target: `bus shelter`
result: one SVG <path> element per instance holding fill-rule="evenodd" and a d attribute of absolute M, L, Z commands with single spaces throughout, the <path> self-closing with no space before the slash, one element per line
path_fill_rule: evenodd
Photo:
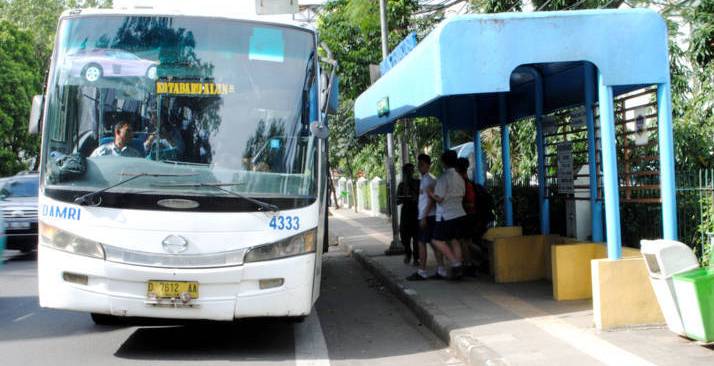
<path fill-rule="evenodd" d="M 607 259 L 616 264 L 623 256 L 620 220 L 619 185 L 614 97 L 648 87 L 656 88 L 657 137 L 663 238 L 676 240 L 677 233 L 673 147 L 667 28 L 663 19 L 654 11 L 643 9 L 626 10 L 596 10 L 556 12 L 511 13 L 457 16 L 444 21 L 397 64 L 357 98 L 355 103 L 356 135 L 389 133 L 399 119 L 426 116 L 437 117 L 441 122 L 447 147 L 449 129 L 474 131 L 475 163 L 472 180 L 484 184 L 485 172 L 480 143 L 480 131 L 492 127 L 501 128 L 503 169 L 504 221 L 507 226 L 513 225 L 509 123 L 532 117 L 536 124 L 538 199 L 541 235 L 550 234 L 550 204 L 546 189 L 546 155 L 544 139 L 544 115 L 563 109 L 582 106 L 587 134 L 587 155 L 591 212 L 592 242 L 606 242 Z M 592 298 L 608 293 L 609 284 L 595 283 L 604 277 L 592 272 Z M 599 187 L 597 178 L 600 168 L 602 176 Z M 596 149 L 598 138 L 601 151 Z"/>

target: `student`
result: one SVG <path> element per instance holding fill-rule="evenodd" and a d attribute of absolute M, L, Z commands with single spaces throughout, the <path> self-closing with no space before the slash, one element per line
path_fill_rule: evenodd
<path fill-rule="evenodd" d="M 429 277 L 426 269 L 427 257 L 427 243 L 431 243 L 436 214 L 434 201 L 430 198 L 429 194 L 433 191 L 436 181 L 433 176 L 429 173 L 431 165 L 431 159 L 429 155 L 423 154 L 418 155 L 418 167 L 421 177 L 419 188 L 418 207 L 418 211 L 419 229 L 418 233 L 419 255 L 419 265 L 417 271 L 406 278 L 410 281 L 416 281 L 430 279 L 443 279 L 447 277 L 447 273 L 443 263 L 443 256 L 436 250 L 434 250 L 435 257 L 438 265 L 436 272 L 433 276 Z"/>
<path fill-rule="evenodd" d="M 417 240 L 418 226 L 418 208 L 417 201 L 419 194 L 419 179 L 414 179 L 414 164 L 408 163 L 402 167 L 402 182 L 399 183 L 397 190 L 397 203 L 402 205 L 399 219 L 400 223 L 400 238 L 405 250 L 404 264 L 409 264 L 412 260 L 414 265 L 417 265 L 419 260 L 419 253 Z"/>
<path fill-rule="evenodd" d="M 451 279 L 459 279 L 462 274 L 462 258 L 461 245 L 459 239 L 463 236 L 462 231 L 464 230 L 466 213 L 463 208 L 463 199 L 465 192 L 465 185 L 462 177 L 456 172 L 457 156 L 454 151 L 448 150 L 441 155 L 441 161 L 446 169 L 436 182 L 434 190 L 429 196 L 436 202 L 436 221 L 432 237 L 432 243 L 449 261 L 452 268 Z"/>

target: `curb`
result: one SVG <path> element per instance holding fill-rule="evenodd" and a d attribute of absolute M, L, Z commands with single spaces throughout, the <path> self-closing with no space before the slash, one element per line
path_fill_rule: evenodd
<path fill-rule="evenodd" d="M 414 313 L 418 319 L 452 349 L 468 366 L 485 365 L 507 365 L 498 353 L 482 344 L 475 339 L 466 331 L 461 331 L 458 326 L 450 318 L 431 302 L 424 298 L 411 288 L 406 287 L 401 279 L 388 269 L 367 255 L 360 249 L 353 249 L 350 245 L 347 252 L 359 263 L 374 276 Z"/>

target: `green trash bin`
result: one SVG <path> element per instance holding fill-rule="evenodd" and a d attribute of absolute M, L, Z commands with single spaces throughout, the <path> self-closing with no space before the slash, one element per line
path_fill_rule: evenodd
<path fill-rule="evenodd" d="M 676 297 L 678 302 L 684 328 L 686 335 L 690 338 L 709 343 L 714 341 L 714 268 L 700 268 L 694 270 L 673 275 L 673 280 Z"/>

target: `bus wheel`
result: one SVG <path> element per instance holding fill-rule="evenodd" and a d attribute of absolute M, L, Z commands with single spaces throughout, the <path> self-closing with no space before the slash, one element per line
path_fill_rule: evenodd
<path fill-rule="evenodd" d="M 124 324 L 124 320 L 120 317 L 111 315 L 95 313 L 91 313 L 91 317 L 93 321 L 96 325 L 104 325 L 109 326 L 120 325 Z"/>

